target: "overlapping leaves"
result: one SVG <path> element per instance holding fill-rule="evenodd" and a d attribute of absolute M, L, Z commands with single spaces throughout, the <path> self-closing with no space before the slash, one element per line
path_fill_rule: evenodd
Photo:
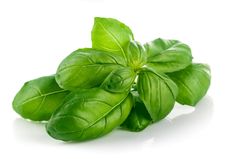
<path fill-rule="evenodd" d="M 77 49 L 62 61 L 58 68 L 55 79 L 59 86 L 67 92 L 72 92 L 66 98 L 59 108 L 54 112 L 47 125 L 47 131 L 54 138 L 67 141 L 80 141 L 95 138 L 105 134 L 120 125 L 122 127 L 131 131 L 140 131 L 147 127 L 151 123 L 156 122 L 166 117 L 172 110 L 176 101 L 182 104 L 195 105 L 206 93 L 210 84 L 210 70 L 208 66 L 203 64 L 193 64 L 191 50 L 186 44 L 176 40 L 157 39 L 143 45 L 136 41 L 130 28 L 117 20 L 110 18 L 95 18 L 94 25 L 92 31 L 92 48 Z M 23 105 L 16 101 L 17 105 Z"/>

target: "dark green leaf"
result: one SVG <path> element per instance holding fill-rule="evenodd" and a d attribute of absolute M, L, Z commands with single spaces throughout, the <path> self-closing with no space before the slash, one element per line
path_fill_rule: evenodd
<path fill-rule="evenodd" d="M 85 90 L 69 95 L 67 99 L 61 107 L 55 112 L 47 125 L 47 130 L 50 135 L 55 138 L 66 141 L 79 141 L 86 140 L 98 137 L 108 133 L 121 124 L 127 117 L 131 110 L 133 103 L 132 96 L 125 93 L 111 93 L 104 90 L 100 88 L 92 88 L 94 89 Z"/>
<path fill-rule="evenodd" d="M 140 71 L 138 80 L 137 87 L 140 97 L 145 105 L 148 112 L 153 120 L 153 121 L 157 121 L 162 119 L 169 114 L 169 113 L 172 109 L 174 105 L 176 96 L 177 96 L 178 89 L 174 82 L 166 76 L 163 74 L 158 74 L 150 70 L 145 69 L 147 70 Z"/>
<path fill-rule="evenodd" d="M 129 27 L 115 19 L 109 18 L 102 18 L 96 17 L 94 21 L 94 25 L 92 31 L 92 47 L 99 50 L 102 50 L 110 52 L 112 54 L 117 54 L 126 58 L 124 47 L 129 43 L 129 41 L 133 39 L 133 35 L 131 29 L 130 31 Z"/>
<path fill-rule="evenodd" d="M 24 118 L 36 121 L 40 121 L 47 120 L 51 117 L 52 113 L 61 105 L 65 97 L 69 92 L 64 90 L 59 87 L 55 80 L 54 76 L 47 76 L 26 82 L 24 85 L 16 95 L 13 101 L 13 106 L 14 110 Z"/>
<path fill-rule="evenodd" d="M 140 100 L 138 96 L 135 96 L 134 99 L 135 99 L 135 103 L 128 117 L 125 121 L 121 126 L 121 127 L 131 131 L 140 131 L 144 129 L 150 124 L 152 120 L 145 107 L 144 103 Z"/>
<path fill-rule="evenodd" d="M 177 97 L 177 102 L 184 104 L 195 106 L 198 102 L 206 93 L 210 85 L 211 76 L 210 73 L 210 69 L 208 65 L 202 64 L 192 64 L 183 70 L 169 74 L 168 74 L 171 79 L 176 83 L 179 88 L 179 93 Z"/>
<path fill-rule="evenodd" d="M 160 38 L 144 45 L 147 51 L 149 57 L 148 58 L 148 62 L 146 66 L 151 68 L 158 72 L 172 72 L 177 71 L 183 69 L 189 65 L 191 64 L 192 58 L 191 51 L 189 47 L 187 45 L 176 40 L 168 40 L 160 39 Z"/>
<path fill-rule="evenodd" d="M 99 51 L 92 49 L 80 49 L 76 51 L 75 51 L 62 61 L 57 71 L 56 78 L 56 80 L 60 86 L 61 87 L 67 90 L 75 90 L 79 88 L 90 88 L 94 87 L 99 86 L 110 73 L 111 72 L 116 69 L 121 68 L 124 63 L 122 63 L 122 57 L 121 57 L 117 55 L 111 55 L 110 53 L 103 51 Z"/>

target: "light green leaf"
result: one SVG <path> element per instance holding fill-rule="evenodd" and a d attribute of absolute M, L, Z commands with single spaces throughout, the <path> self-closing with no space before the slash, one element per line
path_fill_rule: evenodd
<path fill-rule="evenodd" d="M 189 105 L 194 106 L 199 102 L 207 92 L 208 88 L 209 88 L 211 79 L 210 70 L 209 66 L 205 64 L 192 64 L 183 70 L 169 74 L 168 74 L 171 79 L 176 83 L 179 89 L 179 93 L 176 100 L 180 103 Z"/>
<path fill-rule="evenodd" d="M 122 123 L 121 127 L 131 131 L 136 131 L 134 132 L 141 131 L 147 127 L 152 121 L 152 120 L 145 107 L 144 103 L 140 100 L 138 96 L 134 96 L 135 102 L 135 103 L 129 115 L 126 120 Z"/>
<path fill-rule="evenodd" d="M 123 58 L 118 55 L 112 55 L 109 53 L 104 51 L 100 51 L 92 49 L 80 49 L 75 51 L 63 60 L 61 64 L 59 65 L 56 76 L 56 80 L 60 86 L 61 87 L 67 90 L 75 90 L 79 88 L 90 88 L 94 87 L 99 86 L 110 73 L 111 72 L 116 69 L 123 67 L 124 64 L 122 59 Z"/>
<path fill-rule="evenodd" d="M 127 92 L 131 90 L 131 88 L 136 76 L 136 74 L 132 68 L 128 67 L 123 67 L 125 68 L 122 68 L 115 70 L 112 72 L 110 74 L 104 81 L 101 86 L 103 88 L 108 91 L 113 92 L 118 92 L 122 93 L 123 92 Z"/>
<path fill-rule="evenodd" d="M 147 69 L 140 72 L 139 75 L 137 86 L 138 91 L 141 99 L 145 105 L 147 110 L 149 113 L 153 121 L 158 121 L 162 119 L 169 114 L 169 113 L 172 109 L 174 105 L 178 90 L 178 89 L 174 82 L 166 76 L 163 74 L 158 74 L 150 70 L 147 70 Z"/>
<path fill-rule="evenodd" d="M 102 18 L 96 17 L 94 21 L 94 25 L 92 31 L 92 47 L 99 50 L 102 50 L 110 52 L 112 54 L 117 54 L 124 57 L 125 60 L 126 58 L 124 47 L 129 43 L 129 41 L 133 39 L 133 35 L 131 29 L 130 31 L 129 27 L 115 19 L 109 18 Z"/>
<path fill-rule="evenodd" d="M 47 76 L 43 77 L 26 82 L 24 85 L 16 95 L 13 101 L 13 109 L 24 118 L 36 121 L 40 121 L 47 120 L 51 117 L 52 113 L 61 105 L 65 97 L 69 92 L 64 90 L 59 87 L 55 80 L 54 76 Z"/>
<path fill-rule="evenodd" d="M 160 39 L 160 38 L 148 43 L 146 43 L 145 46 L 148 56 L 148 62 L 146 66 L 153 69 L 158 72 L 174 72 L 183 69 L 189 65 L 190 65 L 192 61 L 192 57 L 190 48 L 187 45 L 176 40 L 168 40 Z"/>
<path fill-rule="evenodd" d="M 126 50 L 127 56 L 128 66 L 129 66 L 136 70 L 140 69 L 146 62 L 147 55 L 146 54 L 145 48 L 139 43 L 135 41 L 131 41 L 127 46 Z"/>
<path fill-rule="evenodd" d="M 94 88 L 82 91 L 69 95 L 67 99 L 64 103 L 53 115 L 46 127 L 49 135 L 56 139 L 67 141 L 79 141 L 91 139 L 104 135 L 111 131 L 122 123 L 127 117 L 131 110 L 133 104 L 133 100 L 131 95 L 126 93 L 111 93 L 104 90 L 100 88 Z"/>

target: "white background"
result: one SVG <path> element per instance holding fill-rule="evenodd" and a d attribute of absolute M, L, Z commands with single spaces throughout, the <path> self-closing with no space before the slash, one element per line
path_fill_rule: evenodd
<path fill-rule="evenodd" d="M 0 158 L 32 158 L 36 159 L 49 158 L 122 158 L 190 158 L 194 159 L 205 158 L 236 158 L 236 127 L 235 82 L 236 64 L 235 60 L 236 48 L 236 6 L 233 0 L 198 0 L 194 1 L 188 0 L 149 0 L 136 1 L 126 0 L 43 0 L 38 1 L 30 0 L 0 0 L 0 121 Z M 54 74 L 60 61 L 76 48 L 91 47 L 90 34 L 94 16 L 111 17 L 116 18 L 130 26 L 137 40 L 143 43 L 159 37 L 181 40 L 191 46 L 195 62 L 204 62 L 210 64 L 212 71 L 212 84 L 207 94 L 200 102 L 195 109 L 178 105 L 166 119 L 150 126 L 145 130 L 139 133 L 133 133 L 121 130 L 117 130 L 99 139 L 81 143 L 66 143 L 55 140 L 48 136 L 43 124 L 30 122 L 21 119 L 12 109 L 11 103 L 14 96 L 24 82 L 41 76 Z"/>

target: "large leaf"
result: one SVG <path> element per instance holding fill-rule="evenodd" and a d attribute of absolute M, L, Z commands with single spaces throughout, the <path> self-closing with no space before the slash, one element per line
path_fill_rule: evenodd
<path fill-rule="evenodd" d="M 162 75 L 146 69 L 147 70 L 140 71 L 138 80 L 137 87 L 140 97 L 145 105 L 147 110 L 149 113 L 153 121 L 157 121 L 160 120 L 169 114 L 169 113 L 172 109 L 174 105 L 176 96 L 177 96 L 178 89 L 174 82 L 166 76 L 163 73 Z"/>
<path fill-rule="evenodd" d="M 146 66 L 151 68 L 158 72 L 172 72 L 177 71 L 183 69 L 189 65 L 191 64 L 192 58 L 191 51 L 189 47 L 187 45 L 176 40 L 168 40 L 160 39 L 160 38 L 148 43 L 146 43 L 145 46 L 148 56 L 148 62 Z"/>
<path fill-rule="evenodd" d="M 115 19 L 109 18 L 102 18 L 96 17 L 94 21 L 94 25 L 92 31 L 92 47 L 99 50 L 102 50 L 110 52 L 112 54 L 117 54 L 123 56 L 125 59 L 126 57 L 124 48 L 129 42 L 129 41 L 133 39 L 133 35 L 131 29 L 130 31 L 129 27 Z"/>
<path fill-rule="evenodd" d="M 101 86 L 103 88 L 108 91 L 113 92 L 121 92 L 119 93 L 130 91 L 133 83 L 135 79 L 136 75 L 136 74 L 132 68 L 128 67 L 123 67 L 125 68 L 122 68 L 115 70 L 112 72 L 110 74 L 104 81 Z"/>
<path fill-rule="evenodd" d="M 133 102 L 132 96 L 126 93 L 111 93 L 104 90 L 100 88 L 92 88 L 94 89 L 85 90 L 69 95 L 67 99 L 64 103 L 53 115 L 46 127 L 49 134 L 54 138 L 66 141 L 79 141 L 86 140 L 98 137 L 108 133 L 113 129 L 121 124 L 127 117 L 130 112 Z"/>
<path fill-rule="evenodd" d="M 13 101 L 13 106 L 14 110 L 24 118 L 25 118 L 37 121 L 48 120 L 51 116 L 54 111 L 61 105 L 65 97 L 69 92 L 64 90 L 59 87 L 55 80 L 54 76 L 46 76 L 44 77 L 43 77 L 26 82 L 20 90 L 16 95 Z"/>
<path fill-rule="evenodd" d="M 179 93 L 177 97 L 177 102 L 184 104 L 195 106 L 202 97 L 206 94 L 208 89 L 210 85 L 211 76 L 210 73 L 210 69 L 208 65 L 204 64 L 192 64 L 183 70 L 169 74 L 168 74 L 171 79 L 177 84 L 179 89 Z"/>
<path fill-rule="evenodd" d="M 75 51 L 63 60 L 59 67 L 57 71 L 56 78 L 56 80 L 60 86 L 61 87 L 67 90 L 74 90 L 78 88 L 90 88 L 95 87 L 100 85 L 110 72 L 112 72 L 114 69 L 121 68 L 124 63 L 122 63 L 122 57 L 121 57 L 117 55 L 112 55 L 107 52 L 103 51 L 100 51 L 92 49 L 80 49 Z"/>
<path fill-rule="evenodd" d="M 151 122 L 152 121 L 150 116 L 147 111 L 144 104 L 139 98 L 138 96 L 134 96 L 135 102 L 129 115 L 126 120 L 122 123 L 121 127 L 131 131 L 136 131 L 134 132 L 140 131 L 146 128 Z"/>

